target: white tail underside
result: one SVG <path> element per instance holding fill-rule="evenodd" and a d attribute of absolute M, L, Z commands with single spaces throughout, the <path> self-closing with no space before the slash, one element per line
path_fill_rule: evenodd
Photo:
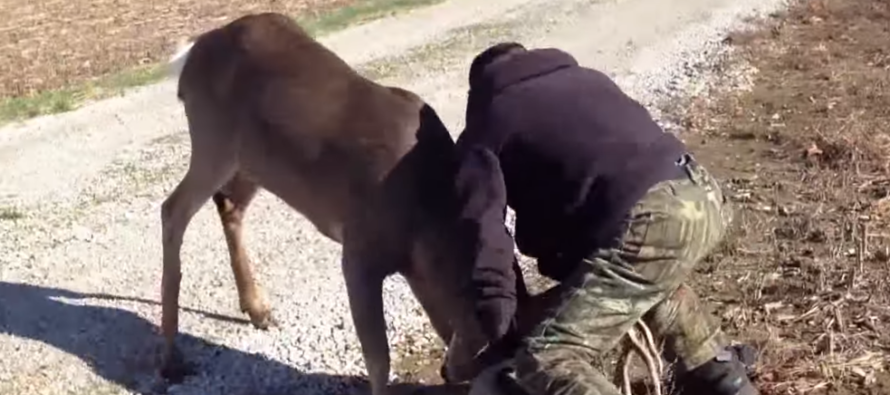
<path fill-rule="evenodd" d="M 191 49 L 192 49 L 194 42 L 190 42 L 180 46 L 176 53 L 172 56 L 168 62 L 167 67 L 168 69 L 167 74 L 172 77 L 178 77 L 181 73 L 186 62 Z"/>

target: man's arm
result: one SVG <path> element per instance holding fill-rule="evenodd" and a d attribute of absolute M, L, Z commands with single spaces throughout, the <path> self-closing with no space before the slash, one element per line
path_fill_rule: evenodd
<path fill-rule="evenodd" d="M 498 159 L 492 151 L 480 145 L 459 148 L 459 158 L 455 182 L 459 223 L 457 231 L 465 242 L 463 258 L 473 263 L 472 283 L 477 298 L 476 313 L 490 342 L 496 341 L 508 331 L 513 321 L 516 309 L 516 275 L 514 267 L 513 241 L 505 226 L 505 217 L 507 202 L 506 188 Z"/>

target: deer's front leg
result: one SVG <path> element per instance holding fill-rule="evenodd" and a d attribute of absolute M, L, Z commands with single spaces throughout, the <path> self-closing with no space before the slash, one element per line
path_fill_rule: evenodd
<path fill-rule="evenodd" d="M 383 304 L 382 289 L 385 273 L 371 267 L 373 261 L 353 253 L 349 253 L 349 248 L 344 244 L 343 261 L 342 265 L 345 278 L 350 309 L 362 351 L 373 395 L 386 395 L 388 391 L 388 381 L 391 363 L 390 358 Z"/>

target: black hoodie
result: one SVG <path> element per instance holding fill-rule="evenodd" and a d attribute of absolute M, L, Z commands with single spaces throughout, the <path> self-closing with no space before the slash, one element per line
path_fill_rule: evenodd
<path fill-rule="evenodd" d="M 516 212 L 516 244 L 522 253 L 537 258 L 538 271 L 558 281 L 576 267 L 579 261 L 598 248 L 609 246 L 620 234 L 625 217 L 636 202 L 657 182 L 684 176 L 675 163 L 685 152 L 684 144 L 672 135 L 662 131 L 645 108 L 628 96 L 604 73 L 580 66 L 571 55 L 557 49 L 548 48 L 526 51 L 488 65 L 472 84 L 468 100 L 466 128 L 457 141 L 458 170 L 455 178 L 460 207 L 461 232 L 467 239 L 470 247 L 465 258 L 474 262 L 474 286 L 479 298 L 478 313 L 492 340 L 502 337 L 511 323 L 516 309 L 516 294 L 513 243 L 503 224 L 507 204 Z"/>

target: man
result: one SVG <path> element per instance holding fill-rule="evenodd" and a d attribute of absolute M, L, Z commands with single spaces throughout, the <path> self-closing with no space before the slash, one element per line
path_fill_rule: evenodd
<path fill-rule="evenodd" d="M 459 205 L 461 233 L 472 246 L 464 257 L 474 262 L 473 284 L 479 298 L 477 313 L 491 345 L 514 336 L 517 289 L 512 240 L 503 223 L 507 204 L 516 212 L 515 238 L 519 251 L 536 259 L 539 272 L 560 282 L 560 305 L 524 339 L 515 357 L 517 382 L 530 394 L 617 395 L 619 390 L 589 364 L 595 355 L 610 351 L 637 320 L 643 319 L 665 343 L 667 359 L 680 361 L 679 383 L 688 395 L 758 395 L 746 374 L 745 365 L 728 349 L 718 325 L 684 281 L 695 265 L 723 238 L 730 216 L 718 184 L 687 152 L 683 143 L 669 133 L 664 133 L 642 106 L 628 96 L 603 73 L 579 66 L 572 56 L 555 48 L 528 50 L 518 43 L 501 43 L 481 53 L 472 63 L 465 130 L 457 141 L 458 165 L 455 182 Z"/>

